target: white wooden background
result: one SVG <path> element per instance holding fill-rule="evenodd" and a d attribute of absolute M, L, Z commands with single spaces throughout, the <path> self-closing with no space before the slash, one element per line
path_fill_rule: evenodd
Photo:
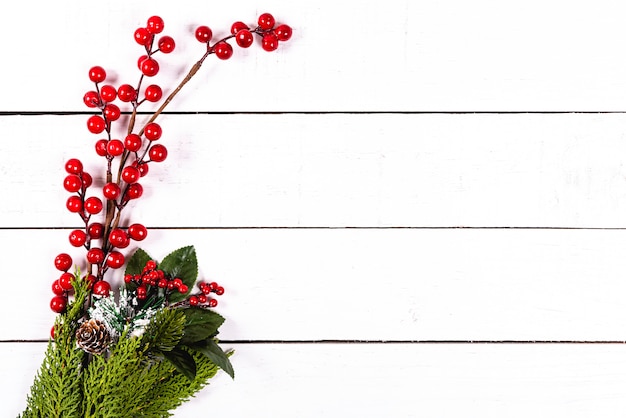
<path fill-rule="evenodd" d="M 39 366 L 54 315 L 48 308 L 54 256 L 63 251 L 73 253 L 66 236 L 79 220 L 64 209 L 63 162 L 70 157 L 80 157 L 91 170 L 102 166 L 92 149 L 96 137 L 86 131 L 82 96 L 91 86 L 85 74 L 92 65 L 103 65 L 118 81 L 136 81 L 135 61 L 140 52 L 131 35 L 152 14 L 161 14 L 178 50 L 163 60 L 157 82 L 171 88 L 203 49 L 193 38 L 193 27 L 205 23 L 221 35 L 235 19 L 252 23 L 265 10 L 294 27 L 294 38 L 275 53 L 237 49 L 229 62 L 210 59 L 161 120 L 170 157 L 144 181 L 146 192 L 126 221 L 143 221 L 151 230 L 142 246 L 158 258 L 181 245 L 196 245 L 202 275 L 227 286 L 218 310 L 228 318 L 221 337 L 234 349 L 235 382 L 222 374 L 195 400 L 177 410 L 175 417 L 620 417 L 626 416 L 626 282 L 626 17 L 622 1 L 533 0 L 343 1 L 290 2 L 277 0 L 222 2 L 144 0 L 99 2 L 26 0 L 11 3 L 11 11 L 0 14 L 1 55 L 0 86 L 0 256 L 4 294 L 0 309 L 0 361 L 2 416 L 12 417 L 21 411 L 34 374 Z"/>

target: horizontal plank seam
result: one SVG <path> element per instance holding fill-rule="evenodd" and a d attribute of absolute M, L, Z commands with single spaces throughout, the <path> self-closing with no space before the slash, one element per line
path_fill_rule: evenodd
<path fill-rule="evenodd" d="M 161 113 L 164 115 L 373 115 L 371 114 L 391 115 L 395 114 L 400 115 L 465 115 L 470 114 L 503 115 L 536 114 L 541 115 L 564 114 L 625 114 L 626 110 L 605 111 L 593 110 L 569 110 L 557 111 L 535 110 L 484 111 L 468 111 L 464 110 L 452 111 L 408 111 L 386 110 L 377 111 L 367 110 L 360 111 L 354 110 L 345 110 L 341 111 L 171 111 Z M 93 111 L 0 111 L 0 116 L 40 116 L 44 115 L 63 116 L 90 115 L 97 113 Z M 147 112 L 136 112 L 140 115 L 150 115 L 154 112 L 145 111 Z M 123 110 L 122 114 L 129 115 L 131 112 Z"/>
<path fill-rule="evenodd" d="M 152 226 L 146 225 L 147 228 L 155 230 L 391 230 L 398 229 L 421 230 L 455 230 L 459 229 L 466 230 L 596 230 L 619 231 L 626 230 L 626 227 L 580 227 L 558 226 L 178 226 L 174 227 L 170 226 L 164 227 Z M 71 230 L 84 228 L 77 225 L 60 227 L 44 226 L 37 227 L 31 226 L 6 226 L 0 227 L 0 230 Z"/>
<path fill-rule="evenodd" d="M 626 340 L 525 340 L 359 340 L 318 339 L 314 340 L 220 340 L 220 343 L 227 344 L 425 344 L 450 345 L 471 344 L 494 345 L 502 345 L 506 344 L 525 345 L 539 344 L 550 345 L 559 345 L 574 344 L 579 345 L 626 344 Z M 0 340 L 0 344 L 5 343 L 48 343 L 47 339 L 11 339 L 7 340 Z"/>

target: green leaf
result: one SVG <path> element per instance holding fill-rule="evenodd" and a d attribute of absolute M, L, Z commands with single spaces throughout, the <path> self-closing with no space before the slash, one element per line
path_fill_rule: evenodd
<path fill-rule="evenodd" d="M 183 337 L 180 341 L 183 344 L 187 345 L 215 336 L 219 328 L 224 323 L 224 318 L 220 315 L 210 310 L 196 307 L 182 308 L 186 319 Z"/>
<path fill-rule="evenodd" d="M 196 373 L 196 365 L 195 361 L 190 353 L 182 349 L 176 348 L 170 351 L 163 352 L 164 357 L 171 362 L 174 367 L 182 374 L 187 377 L 191 381 L 195 380 Z"/>
<path fill-rule="evenodd" d="M 130 274 L 132 275 L 141 274 L 143 269 L 148 261 L 153 260 L 142 248 L 138 248 L 128 260 L 126 269 L 124 274 Z"/>
<path fill-rule="evenodd" d="M 195 249 L 193 246 L 187 246 L 176 250 L 166 256 L 159 265 L 159 268 L 163 270 L 165 273 L 173 278 L 179 277 L 188 288 L 188 292 L 184 294 L 178 293 L 173 293 L 169 298 L 169 302 L 176 302 L 184 300 L 189 293 L 193 290 L 198 274 L 198 267 Z"/>
<path fill-rule="evenodd" d="M 189 347 L 203 354 L 230 376 L 234 379 L 234 369 L 229 359 L 229 354 L 225 353 L 214 339 L 206 339 Z"/>

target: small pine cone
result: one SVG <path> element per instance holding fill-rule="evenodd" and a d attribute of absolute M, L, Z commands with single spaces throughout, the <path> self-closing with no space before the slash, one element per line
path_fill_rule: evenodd
<path fill-rule="evenodd" d="M 88 321 L 83 323 L 76 332 L 76 339 L 78 346 L 82 348 L 85 351 L 92 354 L 101 354 L 108 346 L 111 340 L 110 334 L 105 324 L 97 319 L 91 319 Z"/>

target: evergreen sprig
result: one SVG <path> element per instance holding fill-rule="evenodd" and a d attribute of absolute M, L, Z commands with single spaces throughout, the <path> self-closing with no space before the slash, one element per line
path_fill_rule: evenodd
<path fill-rule="evenodd" d="M 27 400 L 27 409 L 22 413 L 21 418 L 75 418 L 81 418 L 83 414 L 82 406 L 81 373 L 83 362 L 86 355 L 84 351 L 76 347 L 75 338 L 75 333 L 78 326 L 78 321 L 84 313 L 84 307 L 89 291 L 89 284 L 80 278 L 80 272 L 76 271 L 74 283 L 75 298 L 64 314 L 60 315 L 55 322 L 55 340 L 48 343 L 43 363 L 36 376 Z"/>

